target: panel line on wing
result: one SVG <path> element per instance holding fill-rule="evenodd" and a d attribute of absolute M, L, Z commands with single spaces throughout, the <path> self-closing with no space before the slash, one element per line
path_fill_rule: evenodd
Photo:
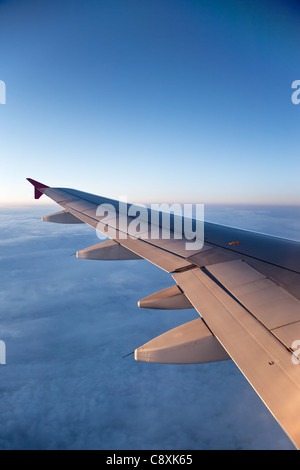
<path fill-rule="evenodd" d="M 290 324 L 296 327 L 294 334 L 299 333 L 300 317 L 300 302 L 286 292 L 279 286 L 241 260 L 229 262 L 221 263 L 208 267 L 209 276 L 219 285 L 249 313 L 267 329 L 288 351 L 292 351 L 292 329 L 287 335 L 287 326 Z M 285 327 L 285 334 L 282 333 Z"/>
<path fill-rule="evenodd" d="M 246 254 L 244 252 L 229 248 L 220 244 L 214 243 L 208 240 L 205 240 L 208 245 L 214 246 L 228 251 L 229 252 L 234 253 L 238 255 L 244 256 L 246 258 L 251 258 L 258 261 L 262 261 L 262 260 L 261 258 L 256 257 L 252 255 Z M 284 270 L 298 274 L 300 274 L 300 271 L 294 270 L 295 269 L 285 267 L 267 260 L 263 260 L 263 261 L 268 264 L 273 266 L 278 267 Z"/>
<path fill-rule="evenodd" d="M 206 268 L 200 268 L 201 271 L 205 274 L 217 285 L 228 295 L 235 301 L 264 327 L 269 332 L 273 335 L 275 339 L 279 341 L 284 347 L 286 349 L 290 352 L 292 352 L 291 348 L 286 345 L 274 332 L 274 330 L 281 328 L 281 326 L 277 327 L 278 328 L 271 329 L 255 314 L 242 302 L 223 284 Z M 296 321 L 292 323 L 297 323 L 297 321 Z M 281 325 L 284 326 L 286 325 Z"/>
<path fill-rule="evenodd" d="M 140 237 L 148 232 L 146 231 L 142 232 L 139 236 L 134 235 L 124 231 L 110 224 L 109 221 L 103 222 L 90 215 L 86 214 L 78 209 L 72 208 L 68 205 L 71 203 L 64 204 L 69 211 L 73 211 L 78 213 L 87 218 L 91 219 L 99 224 L 103 225 L 103 227 L 108 227 L 115 231 L 124 235 L 129 235 L 131 239 L 135 240 L 139 240 L 143 242 L 159 249 L 165 252 L 173 255 L 184 260 L 186 260 L 190 263 L 186 256 L 181 255 L 177 252 L 170 250 L 162 246 L 158 242 L 161 240 L 157 240 L 157 244 L 155 241 L 150 241 Z M 122 238 L 116 238 L 118 242 L 122 244 Z M 103 233 L 109 237 L 109 233 L 107 234 L 104 230 Z"/>
<path fill-rule="evenodd" d="M 280 341 L 268 331 L 265 327 L 229 296 L 204 273 L 197 268 L 188 272 L 174 275 L 175 281 L 179 284 L 190 301 L 205 320 L 214 334 L 259 395 L 270 411 L 287 433 L 298 448 L 300 444 L 300 424 L 296 417 L 300 415 L 300 380 L 299 371 L 292 361 L 292 355 Z"/>

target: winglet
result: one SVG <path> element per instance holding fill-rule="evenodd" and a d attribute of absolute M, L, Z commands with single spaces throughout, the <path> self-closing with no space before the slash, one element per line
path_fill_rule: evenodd
<path fill-rule="evenodd" d="M 35 199 L 39 199 L 43 194 L 44 193 L 39 190 L 41 189 L 45 189 L 50 187 L 48 186 L 47 186 L 30 178 L 27 178 L 28 181 L 34 186 L 35 190 Z"/>

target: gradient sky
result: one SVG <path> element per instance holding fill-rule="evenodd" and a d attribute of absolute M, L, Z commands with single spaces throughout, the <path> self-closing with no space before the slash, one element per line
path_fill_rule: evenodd
<path fill-rule="evenodd" d="M 0 80 L 5 81 L 7 89 L 7 105 L 0 105 L 0 152 L 1 158 L 0 205 L 32 202 L 32 189 L 24 178 L 31 177 L 52 186 L 71 187 L 110 197 L 125 195 L 136 202 L 173 201 L 210 203 L 299 204 L 300 161 L 299 157 L 300 107 L 291 104 L 292 81 L 300 79 L 300 10 L 298 2 L 287 1 L 135 0 L 1 0 L 0 5 Z"/>

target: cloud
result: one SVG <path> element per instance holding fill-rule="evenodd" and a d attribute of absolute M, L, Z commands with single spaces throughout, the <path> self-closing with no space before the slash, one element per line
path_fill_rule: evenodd
<path fill-rule="evenodd" d="M 135 362 L 132 356 L 122 359 L 125 354 L 171 328 L 197 317 L 194 310 L 168 312 L 144 310 L 137 308 L 137 300 L 172 284 L 170 276 L 145 261 L 103 262 L 79 260 L 72 255 L 77 250 L 99 242 L 93 230 L 83 226 L 67 227 L 44 224 L 40 221 L 40 210 L 1 212 L 0 233 L 0 339 L 7 343 L 7 366 L 0 366 L 1 383 L 0 390 L 0 448 L 5 449 L 271 449 L 293 449 L 289 440 L 236 367 L 231 361 L 221 363 L 189 366 L 155 365 Z M 14 241 L 6 243 L 10 233 Z"/>

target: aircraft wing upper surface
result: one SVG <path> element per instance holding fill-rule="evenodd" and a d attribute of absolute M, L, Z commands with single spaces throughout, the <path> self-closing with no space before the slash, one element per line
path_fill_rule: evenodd
<path fill-rule="evenodd" d="M 173 363 L 197 363 L 231 359 L 233 360 L 293 442 L 296 447 L 300 448 L 300 370 L 298 358 L 300 354 L 300 243 L 210 223 L 204 225 L 204 245 L 187 250 L 186 238 L 177 239 L 174 227 L 171 238 L 164 239 L 160 225 L 156 228 L 159 236 L 153 239 L 149 236 L 151 228 L 146 218 L 138 233 L 128 225 L 127 205 L 120 206 L 117 201 L 65 188 L 51 188 L 33 180 L 28 180 L 34 185 L 36 199 L 45 194 L 61 206 L 64 210 L 44 218 L 44 220 L 62 223 L 86 223 L 107 236 L 111 240 L 77 252 L 78 258 L 103 260 L 120 259 L 145 259 L 171 274 L 177 284 L 138 302 L 140 307 L 165 309 L 184 308 L 195 308 L 200 315 L 198 319 L 174 329 L 150 341 L 135 351 L 135 359 L 150 362 Z M 104 207 L 114 207 L 116 216 L 108 217 Z M 134 223 L 134 215 L 128 218 Z"/>

